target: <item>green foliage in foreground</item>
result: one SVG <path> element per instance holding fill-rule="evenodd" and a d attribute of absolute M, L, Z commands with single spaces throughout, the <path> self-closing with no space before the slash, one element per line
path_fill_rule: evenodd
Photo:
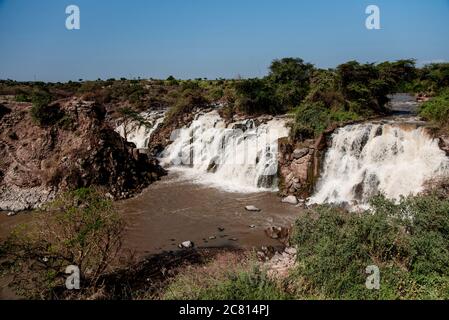
<path fill-rule="evenodd" d="M 297 284 L 296 295 L 300 297 L 317 297 L 329 299 L 449 299 L 449 200 L 442 200 L 435 196 L 420 196 L 404 199 L 398 205 L 381 197 L 373 199 L 371 210 L 360 213 L 350 213 L 328 206 L 321 206 L 308 212 L 296 221 L 293 241 L 298 247 L 298 267 L 290 279 Z M 365 284 L 367 277 L 365 273 L 366 267 L 372 265 L 379 266 L 381 279 L 380 290 L 367 290 Z"/>
<path fill-rule="evenodd" d="M 98 281 L 100 277 L 110 270 L 111 263 L 115 260 L 120 249 L 124 224 L 121 218 L 115 210 L 112 202 L 98 190 L 91 188 L 82 188 L 61 195 L 40 212 L 35 212 L 36 220 L 28 225 L 23 225 L 16 229 L 0 249 L 0 256 L 5 262 L 1 271 L 9 273 L 13 276 L 13 286 L 20 296 L 33 299 L 64 299 L 73 294 L 75 298 L 85 297 L 97 291 L 101 285 Z M 71 265 L 79 266 L 83 285 L 81 290 L 69 292 L 63 288 L 66 278 L 65 271 L 66 267 Z"/>
<path fill-rule="evenodd" d="M 255 268 L 253 271 L 241 272 L 234 275 L 230 275 L 228 279 L 205 290 L 199 292 L 198 298 L 202 300 L 284 300 L 289 298 L 289 296 L 279 289 L 277 285 L 273 281 L 269 279 L 265 273 Z"/>
<path fill-rule="evenodd" d="M 173 282 L 167 290 L 164 298 L 170 300 L 174 299 L 201 300 L 282 300 L 291 299 L 291 295 L 286 293 L 261 270 L 257 266 L 249 270 L 241 270 L 227 273 L 219 277 L 203 277 L 200 282 L 194 282 L 190 277 L 182 277 Z"/>
<path fill-rule="evenodd" d="M 445 125 L 449 124 L 449 89 L 445 89 L 441 94 L 434 98 L 426 102 L 421 106 L 420 113 L 421 116 L 428 120 L 430 120 L 440 125 Z"/>
<path fill-rule="evenodd" d="M 251 300 L 278 299 L 377 299 L 385 300 L 398 299 L 449 299 L 449 199 L 436 194 L 404 198 L 397 204 L 380 196 L 372 200 L 371 209 L 363 212 L 353 213 L 332 206 L 319 206 L 309 210 L 296 221 L 291 241 L 297 248 L 297 266 L 286 279 L 271 280 L 259 267 L 248 268 L 245 262 L 239 262 L 231 267 L 217 266 L 220 262 L 180 274 L 165 290 L 164 299 L 210 299 L 214 300 L 231 299 Z M 370 290 L 366 288 L 367 277 L 366 267 L 376 265 L 380 271 L 380 290 Z"/>

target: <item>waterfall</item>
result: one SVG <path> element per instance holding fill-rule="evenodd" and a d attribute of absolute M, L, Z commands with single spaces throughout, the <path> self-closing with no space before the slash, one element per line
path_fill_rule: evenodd
<path fill-rule="evenodd" d="M 144 125 L 136 122 L 131 122 L 127 124 L 122 123 L 114 130 L 117 132 L 125 139 L 125 130 L 126 132 L 126 137 L 127 141 L 135 144 L 136 148 L 143 149 L 148 147 L 148 142 L 151 135 L 158 127 L 164 121 L 165 111 L 153 111 L 151 112 L 144 112 L 139 115 L 144 118 L 148 125 Z"/>
<path fill-rule="evenodd" d="M 317 184 L 316 192 L 310 200 L 310 203 L 331 203 L 367 207 L 368 202 L 371 197 L 380 193 L 391 199 L 399 200 L 401 196 L 414 195 L 422 191 L 424 183 L 429 179 L 449 173 L 449 162 L 444 152 L 440 149 L 436 140 L 429 137 L 424 128 L 415 125 L 394 123 L 369 123 L 353 125 L 338 129 L 332 136 L 332 144 L 325 156 L 322 175 Z"/>
<path fill-rule="evenodd" d="M 181 171 L 185 177 L 194 182 L 215 186 L 229 191 L 242 192 L 255 192 L 263 190 L 277 190 L 278 150 L 278 139 L 288 136 L 289 130 L 285 125 L 286 120 L 275 118 L 258 126 L 255 120 L 247 120 L 228 124 L 214 111 L 197 117 L 188 128 L 177 130 L 173 135 L 173 142 L 164 152 L 162 156 L 162 164 L 170 166 L 177 171 Z"/>

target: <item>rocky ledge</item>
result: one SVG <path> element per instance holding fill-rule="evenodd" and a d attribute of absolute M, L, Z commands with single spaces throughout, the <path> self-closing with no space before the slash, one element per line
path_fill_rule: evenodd
<path fill-rule="evenodd" d="M 313 191 L 314 186 L 319 174 L 322 159 L 326 149 L 328 138 L 335 129 L 333 128 L 324 133 L 316 139 L 312 139 L 299 142 L 292 142 L 288 137 L 279 141 L 279 172 L 280 180 L 279 189 L 281 197 L 295 196 L 302 198 L 308 198 Z"/>
<path fill-rule="evenodd" d="M 30 115 L 31 105 L 26 103 L 5 103 L 1 106 L 0 119 L 0 210 L 11 211 L 19 211 L 33 209 L 52 199 L 60 192 L 81 187 L 100 186 L 115 199 L 126 198 L 140 191 L 165 173 L 156 160 L 142 153 L 132 144 L 125 141 L 105 121 L 105 110 L 103 106 L 73 98 L 52 103 L 52 108 L 58 111 L 60 118 L 58 122 L 46 126 L 38 125 Z"/>

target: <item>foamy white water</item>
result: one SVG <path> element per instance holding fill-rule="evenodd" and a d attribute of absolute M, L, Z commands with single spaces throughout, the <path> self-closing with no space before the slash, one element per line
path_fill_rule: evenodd
<path fill-rule="evenodd" d="M 181 171 L 184 177 L 197 183 L 206 184 L 236 192 L 255 192 L 263 190 L 277 190 L 277 175 L 278 165 L 277 161 L 278 145 L 278 139 L 289 135 L 289 130 L 285 125 L 285 120 L 276 118 L 264 124 L 257 126 L 253 120 L 248 120 L 227 125 L 215 110 L 214 111 L 197 117 L 189 127 L 178 131 L 175 135 L 173 143 L 164 151 L 161 161 L 163 165 L 172 166 L 172 170 Z"/>
<path fill-rule="evenodd" d="M 423 190 L 423 184 L 429 179 L 449 173 L 449 162 L 444 152 L 440 149 L 436 140 L 430 138 L 423 128 L 407 127 L 396 124 L 372 124 L 365 124 L 351 125 L 337 130 L 332 137 L 332 145 L 326 154 L 323 166 L 323 172 L 317 184 L 317 191 L 310 200 L 310 203 L 327 203 L 357 205 L 365 206 L 371 197 L 381 192 L 391 199 L 399 200 L 401 196 L 415 195 Z"/>
<path fill-rule="evenodd" d="M 151 112 L 145 112 L 140 114 L 146 121 L 149 125 L 142 125 L 136 122 L 127 123 L 126 128 L 123 123 L 118 126 L 115 130 L 117 132 L 125 139 L 125 130 L 126 132 L 126 137 L 127 141 L 135 144 L 137 148 L 142 149 L 147 148 L 149 140 L 152 134 L 164 120 L 165 112 L 161 111 L 155 111 Z"/>

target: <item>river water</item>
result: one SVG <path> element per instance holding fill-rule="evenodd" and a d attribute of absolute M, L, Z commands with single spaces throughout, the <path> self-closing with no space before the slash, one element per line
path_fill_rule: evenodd
<path fill-rule="evenodd" d="M 263 245 L 279 245 L 277 241 L 270 239 L 264 233 L 265 228 L 273 225 L 280 226 L 287 226 L 294 222 L 301 209 L 281 202 L 280 198 L 273 192 L 247 193 L 233 193 L 184 180 L 178 173 L 171 173 L 160 181 L 155 183 L 134 198 L 117 202 L 117 207 L 127 223 L 124 240 L 124 249 L 133 251 L 139 256 L 156 253 L 167 250 L 175 250 L 182 241 L 192 241 L 198 247 L 241 247 L 246 248 L 259 247 Z M 26 213 L 21 213 L 10 218 L 5 214 L 0 214 L 0 240 L 4 240 L 15 227 L 23 223 L 29 223 L 32 219 L 32 214 Z M 246 205 L 256 205 L 262 212 L 250 212 L 245 210 Z M 221 233 L 218 228 L 225 228 Z M 213 236 L 217 239 L 208 239 Z"/>
<path fill-rule="evenodd" d="M 202 184 L 196 184 L 184 179 L 176 173 L 171 173 L 161 181 L 152 185 L 137 197 L 118 203 L 119 210 L 125 215 L 128 222 L 125 243 L 125 248 L 134 250 L 138 253 L 146 254 L 176 249 L 178 244 L 184 241 L 193 241 L 197 247 L 242 247 L 246 248 L 259 247 L 263 245 L 279 245 L 277 241 L 268 238 L 264 232 L 265 228 L 273 225 L 280 226 L 288 226 L 293 223 L 301 210 L 294 206 L 282 203 L 279 197 L 274 192 L 244 193 L 237 193 L 224 191 L 218 188 L 208 187 Z M 248 212 L 244 207 L 249 205 L 256 205 L 261 212 Z"/>

